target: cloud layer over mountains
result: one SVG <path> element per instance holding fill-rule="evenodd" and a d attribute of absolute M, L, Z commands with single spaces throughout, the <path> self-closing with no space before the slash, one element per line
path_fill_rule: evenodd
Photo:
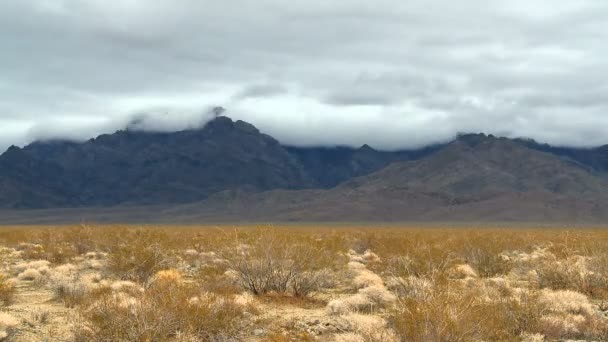
<path fill-rule="evenodd" d="M 417 0 L 284 1 L 274 0 L 180 1 L 8 0 L 0 2 L 0 40 L 4 44 L 0 56 L 0 151 L 12 144 L 21 145 L 36 139 L 59 138 L 83 139 L 122 128 L 137 118 L 144 129 L 175 130 L 199 125 L 210 117 L 207 109 L 218 104 L 227 108 L 231 117 L 248 121 L 286 144 L 307 145 L 344 144 L 357 146 L 365 143 L 383 149 L 415 147 L 448 139 L 460 132 L 485 132 L 508 136 L 524 136 L 559 145 L 589 146 L 608 143 L 608 60 L 606 54 L 608 3 L 602 0 L 584 0 L 575 2 L 474 0 L 460 2 Z"/>

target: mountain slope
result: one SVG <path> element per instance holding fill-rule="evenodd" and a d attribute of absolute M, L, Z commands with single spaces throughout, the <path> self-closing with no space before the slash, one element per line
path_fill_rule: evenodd
<path fill-rule="evenodd" d="M 0 201 L 3 207 L 24 208 L 36 207 L 38 203 L 46 203 L 51 206 L 65 206 L 69 204 L 65 192 L 68 187 L 67 180 L 64 176 L 62 169 L 53 163 L 38 161 L 30 157 L 23 151 L 15 147 L 10 147 L 0 158 Z"/>
<path fill-rule="evenodd" d="M 416 160 L 431 154 L 440 149 L 442 145 L 434 145 L 416 150 L 405 150 L 392 152 L 380 151 L 375 150 L 368 145 L 364 145 L 357 149 L 346 147 L 318 147 L 314 148 L 290 147 L 286 147 L 287 151 L 295 157 L 301 164 L 307 173 L 313 178 L 320 188 L 331 188 L 345 181 L 377 171 L 396 161 Z"/>
<path fill-rule="evenodd" d="M 608 218 L 603 209 L 608 203 L 608 181 L 569 161 L 550 154 L 532 150 L 512 140 L 477 135 L 462 137 L 436 153 L 416 161 L 394 163 L 380 171 L 348 181 L 335 188 L 325 191 L 272 191 L 258 194 L 238 193 L 226 193 L 221 196 L 213 196 L 201 204 L 180 207 L 173 212 L 177 218 L 195 212 L 199 220 L 224 220 L 234 216 L 244 220 L 273 220 L 386 221 L 465 220 L 474 221 L 567 221 L 596 222 Z"/>
<path fill-rule="evenodd" d="M 215 193 L 230 190 L 257 192 L 276 189 L 298 189 L 329 188 L 349 179 L 376 171 L 396 160 L 406 160 L 434 152 L 433 147 L 419 151 L 379 152 L 367 146 L 357 149 L 345 147 L 327 148 L 307 148 L 285 147 L 250 124 L 220 116 L 209 122 L 202 128 L 169 133 L 160 133 L 126 130 L 100 136 L 83 143 L 61 141 L 37 142 L 21 149 L 14 147 L 0 157 L 0 208 L 38 208 L 168 204 L 187 203 L 202 200 Z"/>
<path fill-rule="evenodd" d="M 358 149 L 344 147 L 322 148 L 285 147 L 245 122 L 218 117 L 201 128 L 170 133 L 156 133 L 127 130 L 101 136 L 83 143 L 67 142 L 38 142 L 21 149 L 13 147 L 0 156 L 0 209 L 0 222 L 20 222 L 95 219 L 114 221 L 180 222 L 270 220 L 391 221 L 447 220 L 516 221 L 567 221 L 596 222 L 608 219 L 604 209 L 608 204 L 608 183 L 603 165 L 605 147 L 585 150 L 547 147 L 527 140 L 499 138 L 478 134 L 462 135 L 450 143 L 412 151 L 381 152 L 364 145 Z M 11 209 L 49 208 L 45 210 L 19 212 Z"/>
<path fill-rule="evenodd" d="M 49 190 L 58 201 L 46 201 L 42 198 L 33 199 L 29 202 L 23 202 L 18 206 L 39 207 L 51 207 L 59 205 L 78 206 L 92 206 L 126 204 L 183 203 L 202 199 L 213 193 L 229 189 L 245 189 L 256 191 L 280 188 L 293 189 L 311 187 L 315 184 L 303 171 L 301 165 L 274 139 L 261 133 L 253 126 L 241 121 L 234 122 L 228 118 L 220 117 L 210 122 L 202 129 L 168 133 L 154 133 L 122 131 L 109 135 L 104 135 L 81 144 L 68 142 L 46 143 L 35 143 L 21 150 L 14 148 L 12 154 L 18 154 L 9 161 L 10 153 L 0 157 L 0 164 L 5 165 L 0 171 L 0 177 L 13 187 L 20 188 L 23 183 L 45 190 L 44 184 L 50 179 L 63 180 L 63 185 Z M 16 170 L 22 164 L 28 164 L 33 173 Z M 3 208 L 13 206 L 11 201 L 5 200 L 0 204 Z M 51 173 L 42 172 L 44 164 L 53 169 Z"/>
<path fill-rule="evenodd" d="M 516 141 L 532 149 L 533 149 L 549 153 L 572 160 L 596 171 L 605 173 L 608 172 L 608 145 L 605 145 L 593 148 L 581 148 L 557 147 L 546 144 L 541 144 L 529 139 L 516 139 Z"/>

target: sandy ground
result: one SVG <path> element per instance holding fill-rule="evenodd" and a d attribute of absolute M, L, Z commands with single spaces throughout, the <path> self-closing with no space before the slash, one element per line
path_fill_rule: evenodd
<path fill-rule="evenodd" d="M 17 291 L 14 304 L 8 307 L 4 308 L 4 311 L 19 319 L 21 323 L 16 329 L 8 341 L 38 342 L 63 341 L 72 341 L 71 329 L 74 319 L 74 310 L 68 309 L 60 302 L 54 299 L 51 291 L 43 286 L 35 286 L 31 282 L 19 281 L 17 287 Z"/>

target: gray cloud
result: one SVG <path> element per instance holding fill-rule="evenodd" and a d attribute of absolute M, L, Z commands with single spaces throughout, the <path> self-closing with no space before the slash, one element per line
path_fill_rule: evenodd
<path fill-rule="evenodd" d="M 271 97 L 276 96 L 287 93 L 288 89 L 284 86 L 279 84 L 266 83 L 264 84 L 256 84 L 250 85 L 244 88 L 234 96 L 233 100 L 242 100 L 250 98 Z"/>
<path fill-rule="evenodd" d="M 576 2 L 473 0 L 467 2 L 375 0 L 326 1 L 234 0 L 218 2 L 192 0 L 143 2 L 139 1 L 65 0 L 8 0 L 0 2 L 0 41 L 4 42 L 0 62 L 0 151 L 12 144 L 23 145 L 33 140 L 62 137 L 82 139 L 125 127 L 137 116 L 142 129 L 171 130 L 196 126 L 206 119 L 207 108 L 218 104 L 228 107 L 230 116 L 249 121 L 285 143 L 301 145 L 336 144 L 360 145 L 366 142 L 378 148 L 409 148 L 448 139 L 461 131 L 480 131 L 511 136 L 526 136 L 560 145 L 590 146 L 608 143 L 608 65 L 606 53 L 608 3 L 601 0 L 585 0 Z"/>

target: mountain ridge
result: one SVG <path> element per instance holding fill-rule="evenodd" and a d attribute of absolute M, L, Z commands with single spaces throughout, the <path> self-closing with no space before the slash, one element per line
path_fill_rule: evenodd
<path fill-rule="evenodd" d="M 8 217 L 22 209 L 46 209 L 60 213 L 62 208 L 74 207 L 76 212 L 122 212 L 121 208 L 157 208 L 156 212 L 147 216 L 152 221 L 162 221 L 166 215 L 201 221 L 238 219 L 263 220 L 373 220 L 514 219 L 527 220 L 567 218 L 594 221 L 607 219 L 600 208 L 608 204 L 608 183 L 606 176 L 608 168 L 608 146 L 589 149 L 572 149 L 540 144 L 528 139 L 511 139 L 483 134 L 463 134 L 449 142 L 415 150 L 378 151 L 364 144 L 360 148 L 338 147 L 303 147 L 284 146 L 249 123 L 220 116 L 200 128 L 173 132 L 145 132 L 128 129 L 94 138 L 82 143 L 59 141 L 33 143 L 23 148 L 12 147 L 0 156 L 0 206 Z M 23 210 L 31 214 L 43 211 Z"/>

